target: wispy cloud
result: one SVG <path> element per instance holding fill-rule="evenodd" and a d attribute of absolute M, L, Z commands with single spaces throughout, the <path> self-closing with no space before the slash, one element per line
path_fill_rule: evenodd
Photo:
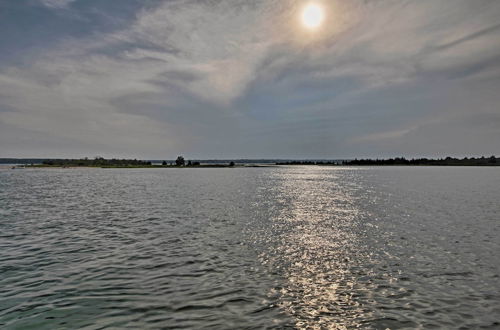
<path fill-rule="evenodd" d="M 40 0 L 40 1 L 43 5 L 51 8 L 55 8 L 59 9 L 68 7 L 72 2 L 77 1 L 75 0 Z"/>
<path fill-rule="evenodd" d="M 140 150 L 143 156 L 155 157 L 186 152 L 200 157 L 213 155 L 236 156 L 337 157 L 387 151 L 387 145 L 396 148 L 395 152 L 422 152 L 415 144 L 390 144 L 417 134 L 435 118 L 445 123 L 447 119 L 496 112 L 499 96 L 493 92 L 500 82 L 500 52 L 498 18 L 500 3 L 483 0 L 474 3 L 458 0 L 452 4 L 448 1 L 323 1 L 329 20 L 315 35 L 301 28 L 297 16 L 304 2 L 296 0 L 270 1 L 177 1 L 150 2 L 136 13 L 133 19 L 119 29 L 73 37 L 64 36 L 56 46 L 36 54 L 27 54 L 21 65 L 0 65 L 0 125 L 5 128 L 0 136 L 5 141 L 13 141 L 1 146 L 1 153 L 29 149 L 30 142 L 15 143 L 15 131 L 52 136 L 48 140 L 72 139 L 77 150 L 87 150 L 87 145 L 94 145 L 100 154 Z M 70 0 L 44 0 L 43 4 L 52 8 L 69 8 Z M 440 125 L 440 134 L 450 137 L 460 133 Z M 493 142 L 477 139 L 475 144 L 497 148 Z M 450 150 L 454 150 L 453 139 L 449 138 Z M 435 152 L 432 145 L 427 145 L 429 152 Z M 87 24 L 81 18 L 76 24 Z"/>

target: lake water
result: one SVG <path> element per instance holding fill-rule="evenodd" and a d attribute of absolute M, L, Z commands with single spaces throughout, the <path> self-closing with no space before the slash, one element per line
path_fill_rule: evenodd
<path fill-rule="evenodd" d="M 0 328 L 7 329 L 201 328 L 228 329 L 296 328 L 323 329 L 365 328 L 370 329 L 425 328 L 500 329 L 500 168 L 444 167 L 412 167 L 348 168 L 291 166 L 276 168 L 165 169 L 0 169 Z"/>

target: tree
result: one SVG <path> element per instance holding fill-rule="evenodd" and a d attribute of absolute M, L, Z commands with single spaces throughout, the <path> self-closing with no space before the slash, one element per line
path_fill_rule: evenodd
<path fill-rule="evenodd" d="M 162 166 L 166 166 L 167 164 L 166 160 L 165 162 L 164 160 L 162 163 Z"/>
<path fill-rule="evenodd" d="M 185 164 L 185 160 L 183 156 L 178 156 L 175 162 L 177 166 L 184 166 Z"/>
<path fill-rule="evenodd" d="M 234 167 L 235 165 L 235 164 L 232 160 L 229 164 L 230 167 Z"/>

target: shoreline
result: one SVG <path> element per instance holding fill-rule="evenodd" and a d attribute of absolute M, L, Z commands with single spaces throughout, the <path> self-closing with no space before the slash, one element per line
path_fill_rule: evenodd
<path fill-rule="evenodd" d="M 186 166 L 164 166 L 160 165 L 142 166 L 67 166 L 45 165 L 6 165 L 0 164 L 0 169 L 77 169 L 81 168 L 96 169 L 186 169 L 209 168 L 268 168 L 272 167 L 276 168 L 280 167 L 297 166 L 308 166 L 306 167 L 320 166 L 340 168 L 379 167 L 499 167 L 500 164 L 417 164 L 411 164 L 407 165 L 397 164 L 392 165 L 388 164 L 380 165 L 349 165 L 335 164 L 337 165 L 329 164 L 252 164 L 236 165 L 232 166 L 228 165 L 208 165 Z"/>
<path fill-rule="evenodd" d="M 185 166 L 165 166 L 161 165 L 129 166 L 70 166 L 48 165 L 21 165 L 0 165 L 0 168 L 9 169 L 34 169 L 38 168 L 69 169 L 87 168 L 104 169 L 137 169 L 141 168 L 152 169 L 171 169 L 175 168 L 182 169 L 210 168 L 240 168 L 263 167 L 277 167 L 281 165 L 270 164 L 256 165 L 257 164 L 241 165 L 236 165 L 232 166 L 228 165 L 207 165 Z"/>

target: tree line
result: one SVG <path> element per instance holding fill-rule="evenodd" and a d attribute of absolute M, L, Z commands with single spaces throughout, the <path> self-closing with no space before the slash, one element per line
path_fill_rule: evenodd
<path fill-rule="evenodd" d="M 236 165 L 232 160 L 228 165 L 215 164 L 203 165 L 198 161 L 185 160 L 184 156 L 178 156 L 176 160 L 168 162 L 166 161 L 162 161 L 161 165 L 155 164 L 154 166 L 151 161 L 147 161 L 134 159 L 107 159 L 99 156 L 92 159 L 87 158 L 75 159 L 49 159 L 41 161 L 43 166 L 68 167 L 150 167 L 194 167 L 198 166 L 207 167 L 232 167 Z"/>
<path fill-rule="evenodd" d="M 277 162 L 276 165 L 347 165 L 345 166 L 354 165 L 369 165 L 373 166 L 392 165 L 424 165 L 447 166 L 491 166 L 500 165 L 500 159 L 494 156 L 488 157 L 483 156 L 478 158 L 472 157 L 466 157 L 461 159 L 450 157 L 436 159 L 422 158 L 417 158 L 407 159 L 404 157 L 400 157 L 385 159 L 359 159 L 338 161 L 328 160 L 322 161 L 300 160 L 296 160 L 284 162 Z"/>
<path fill-rule="evenodd" d="M 41 164 L 48 166 L 73 166 L 71 167 L 84 166 L 94 167 L 101 166 L 116 166 L 114 167 L 123 166 L 150 166 L 152 165 L 150 161 L 146 161 L 134 159 L 106 159 L 102 157 L 95 157 L 93 160 L 86 157 L 81 159 L 52 159 L 44 160 Z"/>
<path fill-rule="evenodd" d="M 449 157 L 437 159 L 420 158 L 414 159 L 407 159 L 403 157 L 384 159 L 356 159 L 342 162 L 342 165 L 371 165 L 375 166 L 380 165 L 425 165 L 448 166 L 483 166 L 500 165 L 500 159 L 494 156 L 488 157 L 484 157 L 476 158 L 472 157 L 470 158 L 466 157 L 461 159 L 457 158 Z"/>

